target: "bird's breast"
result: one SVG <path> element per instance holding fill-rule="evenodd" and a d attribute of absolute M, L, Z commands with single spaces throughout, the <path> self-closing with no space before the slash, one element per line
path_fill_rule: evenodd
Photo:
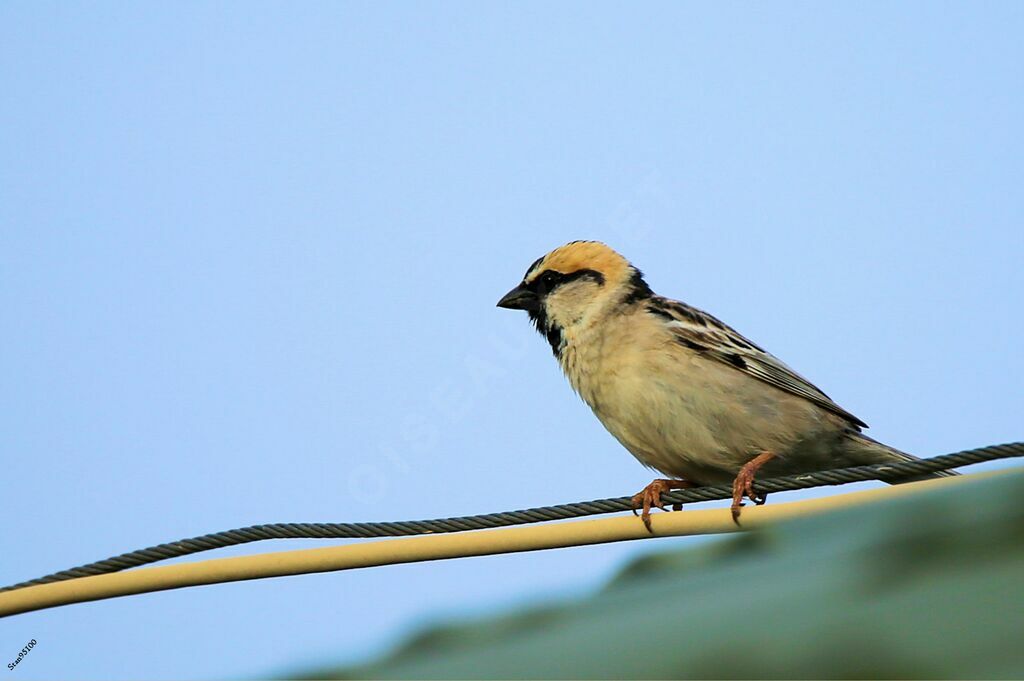
<path fill-rule="evenodd" d="M 750 456 L 762 450 L 787 451 L 797 432 L 811 425 L 806 419 L 813 417 L 806 402 L 797 400 L 720 363 L 667 343 L 645 338 L 631 338 L 627 335 L 600 338 L 568 338 L 559 359 L 571 384 L 610 433 L 641 462 L 664 473 L 706 484 L 727 481 Z"/>

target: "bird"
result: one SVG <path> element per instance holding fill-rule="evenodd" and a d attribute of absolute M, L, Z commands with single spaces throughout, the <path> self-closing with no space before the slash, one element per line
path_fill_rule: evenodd
<path fill-rule="evenodd" d="M 789 366 L 712 315 L 688 304 L 655 294 L 639 269 L 602 241 L 573 241 L 551 251 L 530 264 L 521 282 L 498 301 L 498 307 L 526 311 L 537 331 L 545 337 L 571 386 L 618 442 L 644 465 L 669 477 L 657 478 L 630 499 L 634 514 L 638 511 L 649 532 L 651 508 L 666 510 L 660 495 L 670 490 L 699 486 L 732 484 L 732 519 L 738 524 L 745 497 L 759 506 L 767 497 L 755 489 L 755 475 L 793 475 L 842 467 L 912 461 L 916 457 L 876 441 L 861 431 L 868 426 Z M 950 470 L 885 481 L 893 484 L 957 474 Z"/>

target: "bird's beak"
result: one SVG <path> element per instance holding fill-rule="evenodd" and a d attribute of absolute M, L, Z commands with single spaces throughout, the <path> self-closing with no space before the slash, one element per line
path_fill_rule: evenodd
<path fill-rule="evenodd" d="M 530 310 L 536 310 L 539 306 L 539 300 L 538 295 L 521 284 L 506 294 L 498 301 L 497 306 L 503 308 L 509 309 Z"/>

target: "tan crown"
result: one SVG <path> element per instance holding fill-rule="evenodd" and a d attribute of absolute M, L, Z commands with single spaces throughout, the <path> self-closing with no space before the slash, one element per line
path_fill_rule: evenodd
<path fill-rule="evenodd" d="M 584 269 L 594 270 L 602 274 L 606 281 L 617 284 L 629 276 L 630 264 L 625 258 L 603 243 L 595 241 L 575 241 L 555 249 L 542 258 L 527 275 L 526 279 L 528 283 L 545 270 L 553 270 L 567 274 Z"/>

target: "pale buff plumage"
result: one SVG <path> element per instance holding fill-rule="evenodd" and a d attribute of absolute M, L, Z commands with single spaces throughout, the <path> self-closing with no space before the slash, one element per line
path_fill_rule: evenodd
<path fill-rule="evenodd" d="M 547 337 L 567 379 L 611 434 L 642 463 L 670 476 L 703 485 L 737 481 L 737 494 L 751 491 L 740 484 L 739 474 L 746 463 L 768 451 L 763 469 L 767 475 L 790 474 L 855 465 L 903 461 L 913 457 L 878 443 L 859 432 L 864 424 L 783 363 L 712 316 L 684 304 L 655 295 L 649 290 L 639 271 L 615 251 L 599 242 L 574 242 L 554 250 L 531 265 L 520 285 L 499 301 L 500 306 L 527 310 L 540 332 Z M 656 503 L 662 487 L 652 493 Z"/>

